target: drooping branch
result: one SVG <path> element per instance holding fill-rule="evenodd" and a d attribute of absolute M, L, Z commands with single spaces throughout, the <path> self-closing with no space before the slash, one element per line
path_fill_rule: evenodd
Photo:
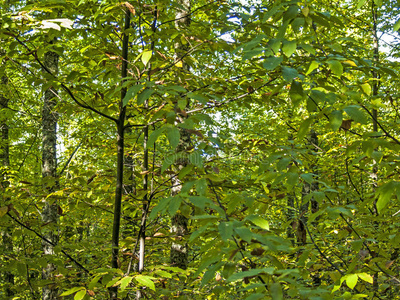
<path fill-rule="evenodd" d="M 14 221 L 24 228 L 32 232 L 41 239 L 47 243 L 55 247 L 55 246 L 58 246 L 52 242 L 45 237 L 41 234 L 32 228 L 29 227 L 10 214 L 11 213 L 7 212 L 7 215 Z M 62 249 L 59 251 L 62 253 L 69 259 L 78 267 L 86 273 L 90 275 L 91 275 L 90 271 L 87 269 L 80 263 L 64 250 Z"/>

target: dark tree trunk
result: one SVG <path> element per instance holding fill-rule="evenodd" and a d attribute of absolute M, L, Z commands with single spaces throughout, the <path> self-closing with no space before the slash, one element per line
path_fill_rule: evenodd
<path fill-rule="evenodd" d="M 114 215 L 112 235 L 112 242 L 111 265 L 115 269 L 119 268 L 119 238 L 122 204 L 124 161 L 124 135 L 125 125 L 124 125 L 126 113 L 126 106 L 123 105 L 123 100 L 127 91 L 126 87 L 121 88 L 121 98 L 119 106 L 119 116 L 117 122 L 117 165 L 116 184 L 114 206 Z M 122 50 L 122 59 L 121 76 L 122 80 L 121 84 L 123 84 L 127 75 L 128 54 L 129 40 L 129 35 L 125 32 L 123 35 Z M 126 8 L 124 16 L 124 29 L 127 30 L 130 26 L 130 12 Z M 118 299 L 118 287 L 111 287 L 109 290 L 111 300 Z"/>
<path fill-rule="evenodd" d="M 9 129 L 6 118 L 0 117 L 0 131 L 1 137 L 0 146 L 0 158 L 2 166 L 0 170 L 0 189 L 2 197 L 0 206 L 8 205 L 10 200 L 8 197 L 4 197 L 7 188 L 9 184 L 7 176 L 8 169 L 10 165 L 9 152 Z M 4 247 L 3 249 L 6 257 L 13 253 L 13 248 L 12 231 L 11 227 L 7 226 L 2 233 L 2 239 Z M 0 100 L 0 110 L 6 111 L 8 109 L 8 105 L 9 99 L 5 96 L 6 94 L 8 79 L 5 75 L 1 77 Z M 4 272 L 5 290 L 5 296 L 12 298 L 14 293 L 12 288 L 14 284 L 14 275 L 9 271 Z"/>

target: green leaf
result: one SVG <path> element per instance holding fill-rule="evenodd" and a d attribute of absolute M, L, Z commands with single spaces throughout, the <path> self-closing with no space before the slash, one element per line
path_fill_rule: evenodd
<path fill-rule="evenodd" d="M 155 142 L 158 138 L 166 129 L 166 127 L 161 127 L 153 131 L 150 135 L 148 139 L 147 146 L 149 147 L 153 147 Z"/>
<path fill-rule="evenodd" d="M 350 105 L 343 109 L 354 121 L 359 123 L 364 124 L 368 123 L 368 119 L 364 112 L 362 111 L 360 106 L 356 105 Z"/>
<path fill-rule="evenodd" d="M 300 8 L 296 5 L 291 5 L 284 14 L 283 17 L 283 22 L 292 20 L 293 19 L 297 16 L 299 9 Z"/>
<path fill-rule="evenodd" d="M 251 222 L 255 225 L 263 229 L 268 230 L 269 230 L 269 222 L 263 218 L 259 216 L 255 215 L 250 215 L 246 217 L 245 220 L 249 220 Z"/>
<path fill-rule="evenodd" d="M 144 65 L 148 65 L 147 64 L 150 60 L 152 56 L 152 51 L 150 50 L 146 50 L 142 52 L 141 59 Z"/>
<path fill-rule="evenodd" d="M 346 282 L 347 286 L 351 289 L 354 289 L 355 285 L 356 286 L 358 279 L 358 278 L 357 274 L 348 274 L 350 275 L 346 275 Z"/>
<path fill-rule="evenodd" d="M 124 291 L 129 284 L 133 278 L 132 276 L 127 276 L 123 278 L 120 281 L 120 286 L 122 291 Z"/>
<path fill-rule="evenodd" d="M 172 216 L 176 214 L 176 213 L 179 209 L 181 205 L 182 199 L 182 198 L 178 196 L 179 197 L 173 197 L 170 202 L 169 205 L 168 212 L 170 216 Z"/>
<path fill-rule="evenodd" d="M 240 238 L 249 243 L 251 243 L 252 238 L 253 234 L 249 228 L 245 227 L 240 227 L 238 228 L 234 228 L 235 232 L 240 236 Z"/>
<path fill-rule="evenodd" d="M 358 0 L 357 7 L 357 9 L 359 9 L 368 1 L 366 0 Z"/>
<path fill-rule="evenodd" d="M 25 276 L 27 273 L 27 267 L 25 263 L 21 262 L 17 262 L 17 270 L 19 275 L 21 276 Z"/>
<path fill-rule="evenodd" d="M 282 171 L 286 169 L 291 161 L 292 161 L 292 159 L 288 157 L 283 157 L 285 158 L 280 159 L 278 163 L 277 164 L 277 169 L 278 171 Z"/>
<path fill-rule="evenodd" d="M 207 188 L 207 183 L 205 178 L 203 178 L 199 180 L 196 183 L 196 190 L 200 196 L 204 196 L 206 194 Z"/>
<path fill-rule="evenodd" d="M 400 28 L 400 19 L 398 19 L 395 24 L 393 28 L 393 31 L 398 31 Z"/>
<path fill-rule="evenodd" d="M 167 131 L 167 137 L 172 148 L 174 149 L 178 146 L 180 138 L 180 134 L 179 130 L 175 127 L 173 127 Z"/>
<path fill-rule="evenodd" d="M 289 57 L 295 52 L 297 47 L 297 43 L 294 41 L 286 41 L 283 43 L 282 50 L 287 57 Z"/>
<path fill-rule="evenodd" d="M 298 101 L 302 99 L 304 95 L 304 91 L 302 85 L 302 83 L 295 80 L 293 80 L 289 93 L 291 100 L 294 102 Z"/>
<path fill-rule="evenodd" d="M 254 300 L 265 299 L 265 294 L 259 293 L 255 293 L 257 294 L 252 294 L 245 299 L 246 300 Z"/>
<path fill-rule="evenodd" d="M 203 161 L 202 156 L 200 151 L 195 151 L 189 155 L 189 159 L 192 164 L 200 168 L 204 167 L 203 166 Z"/>
<path fill-rule="evenodd" d="M 78 291 L 85 290 L 85 288 L 83 287 L 76 287 L 72 288 L 62 293 L 60 296 L 67 296 L 77 292 Z"/>
<path fill-rule="evenodd" d="M 197 93 L 189 92 L 187 95 L 188 97 L 198 101 L 203 104 L 206 104 L 208 100 L 208 98 L 203 95 Z"/>
<path fill-rule="evenodd" d="M 232 223 L 228 222 L 221 222 L 220 224 L 219 222 L 218 229 L 219 233 L 221 236 L 221 237 L 225 242 L 232 237 L 233 233 L 233 228 Z"/>
<path fill-rule="evenodd" d="M 152 209 L 150 214 L 149 217 L 150 219 L 154 219 L 157 215 L 157 213 L 164 210 L 173 198 L 172 197 L 169 197 L 161 199 L 159 203 Z"/>
<path fill-rule="evenodd" d="M 357 273 L 358 277 L 364 281 L 369 282 L 367 283 L 373 284 L 373 277 L 370 275 L 366 273 L 358 273 L 358 275 Z"/>
<path fill-rule="evenodd" d="M 331 70 L 335 75 L 340 76 L 343 74 L 343 66 L 339 61 L 335 60 L 329 60 L 327 62 Z"/>
<path fill-rule="evenodd" d="M 135 85 L 129 88 L 125 96 L 122 101 L 124 107 L 128 104 L 129 100 L 135 97 L 138 92 L 143 88 L 143 86 L 139 84 L 140 85 Z"/>
<path fill-rule="evenodd" d="M 184 87 L 176 85 L 171 85 L 173 86 L 168 86 L 165 88 L 169 89 L 174 90 L 181 93 L 186 93 L 187 91 Z"/>
<path fill-rule="evenodd" d="M 313 118 L 309 118 L 305 120 L 304 120 L 300 126 L 300 127 L 297 134 L 297 138 L 300 140 L 304 138 L 308 133 L 309 132 L 309 128 L 312 122 L 314 121 Z"/>
<path fill-rule="evenodd" d="M 380 214 L 385 207 L 386 207 L 392 196 L 394 192 L 397 185 L 396 182 L 392 181 L 390 181 L 379 188 L 378 193 L 379 193 L 379 197 L 376 204 L 377 209 Z"/>
<path fill-rule="evenodd" d="M 150 97 L 155 91 L 151 89 L 146 88 L 145 90 L 138 95 L 137 102 L 139 105 L 143 104 L 146 100 L 150 98 Z"/>
<path fill-rule="evenodd" d="M 190 196 L 189 199 L 191 203 L 197 207 L 198 207 L 202 210 L 206 209 L 205 208 L 205 205 L 210 202 L 209 199 L 203 196 Z"/>
<path fill-rule="evenodd" d="M 107 282 L 106 287 L 107 288 L 112 286 L 117 283 L 120 279 L 122 277 L 116 277 Z"/>
<path fill-rule="evenodd" d="M 86 293 L 86 289 L 85 289 L 83 290 L 82 290 L 76 293 L 74 297 L 74 300 L 81 300 L 85 297 Z"/>
<path fill-rule="evenodd" d="M 300 177 L 304 179 L 306 182 L 310 184 L 313 183 L 314 179 L 313 178 L 313 174 L 311 173 L 307 173 L 305 174 L 301 174 Z"/>
<path fill-rule="evenodd" d="M 315 51 L 314 47 L 308 44 L 302 44 L 299 46 L 309 53 L 313 55 L 315 55 L 316 52 Z"/>
<path fill-rule="evenodd" d="M 96 285 L 99 280 L 103 275 L 104 274 L 99 274 L 95 276 L 91 281 L 88 286 L 89 291 L 90 290 L 94 290 L 93 289 Z"/>
<path fill-rule="evenodd" d="M 285 81 L 290 82 L 292 82 L 294 78 L 298 77 L 299 75 L 296 69 L 291 68 L 287 67 L 282 67 L 282 75 Z"/>
<path fill-rule="evenodd" d="M 275 57 L 274 56 L 266 58 L 263 64 L 263 66 L 267 71 L 273 70 L 281 64 L 283 60 L 283 57 Z"/>
<path fill-rule="evenodd" d="M 319 64 L 320 63 L 316 61 L 312 61 L 309 67 L 307 73 L 306 71 L 306 75 L 308 75 L 313 71 L 318 68 Z"/>
<path fill-rule="evenodd" d="M 277 300 L 283 300 L 283 291 L 280 283 L 279 282 L 275 282 L 271 284 L 270 285 L 270 292 L 272 299 Z"/>
<path fill-rule="evenodd" d="M 260 269 L 253 269 L 246 271 L 234 274 L 227 279 L 227 282 L 234 282 L 242 279 L 246 277 L 250 277 L 259 275 L 260 274 L 267 274 L 272 275 L 274 271 L 274 268 L 270 267 L 266 268 Z"/>
<path fill-rule="evenodd" d="M 172 274 L 163 270 L 156 270 L 155 273 L 156 274 L 161 277 L 166 278 L 172 278 Z"/>
<path fill-rule="evenodd" d="M 4 206 L 0 208 L 0 217 L 2 217 L 7 214 L 8 210 L 9 212 L 9 208 L 8 206 Z"/>
<path fill-rule="evenodd" d="M 336 131 L 341 127 L 343 119 L 343 115 L 342 111 L 336 110 L 330 113 L 329 119 L 330 125 L 333 131 Z"/>
<path fill-rule="evenodd" d="M 155 291 L 155 285 L 153 281 L 152 280 L 153 277 L 142 275 L 137 275 L 136 277 L 135 275 L 135 280 L 139 283 L 147 287 L 148 287 L 154 291 Z"/>

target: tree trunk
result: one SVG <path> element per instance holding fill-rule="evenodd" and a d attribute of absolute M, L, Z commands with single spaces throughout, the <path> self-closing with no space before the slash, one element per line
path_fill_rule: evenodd
<path fill-rule="evenodd" d="M 171 224 L 171 232 L 176 236 L 171 246 L 170 257 L 171 265 L 179 268 L 186 269 L 188 264 L 188 246 L 183 237 L 188 233 L 188 220 L 185 216 L 178 212 L 172 217 Z M 180 0 L 176 3 L 179 5 L 176 15 L 175 27 L 179 30 L 187 29 L 190 24 L 190 17 L 189 17 L 191 6 L 191 0 Z M 176 152 L 186 151 L 190 145 L 190 135 L 188 131 L 180 128 L 180 140 Z M 181 43 L 177 43 L 175 46 L 176 51 L 175 58 L 176 61 L 181 60 L 188 50 L 187 46 Z M 178 176 L 174 176 L 171 181 L 172 185 L 171 196 L 179 194 L 181 187 L 181 183 Z M 187 164 L 187 160 L 183 159 L 179 159 L 176 163 L 178 172 Z M 187 70 L 189 69 L 188 65 L 182 60 L 182 67 Z"/>
<path fill-rule="evenodd" d="M 10 199 L 3 196 L 9 184 L 7 176 L 8 169 L 10 164 L 9 155 L 9 129 L 6 118 L 1 117 L 0 122 L 1 137 L 0 146 L 0 158 L 2 166 L 0 173 L 0 189 L 2 197 L 0 206 L 8 205 Z M 4 247 L 5 258 L 6 260 L 9 254 L 13 253 L 12 231 L 11 227 L 7 226 L 2 233 L 2 239 Z M 0 110 L 6 111 L 8 107 L 8 103 L 9 99 L 5 96 L 8 82 L 8 78 L 5 76 L 1 76 L 0 101 Z M 5 295 L 11 298 L 14 294 L 12 288 L 14 284 L 14 276 L 11 272 L 7 271 L 4 273 L 5 289 Z"/>
<path fill-rule="evenodd" d="M 300 208 L 300 216 L 298 221 L 297 232 L 297 241 L 298 245 L 304 246 L 306 243 L 307 232 L 306 228 L 307 224 L 307 213 L 309 206 L 308 200 L 307 203 L 303 204 Z M 307 182 L 304 183 L 302 191 L 302 199 L 303 199 L 312 192 L 317 191 L 319 187 L 317 182 L 314 180 L 311 184 Z M 312 148 L 315 152 L 317 150 L 318 142 L 318 137 L 315 131 L 311 129 L 309 140 Z M 317 201 L 312 197 L 310 201 L 311 203 L 311 212 L 314 213 L 318 211 L 319 205 Z M 317 174 L 317 166 L 315 162 L 311 167 L 311 171 L 315 174 Z"/>
<path fill-rule="evenodd" d="M 45 91 L 43 108 L 42 113 L 42 176 L 44 186 L 49 193 L 53 192 L 56 187 L 57 177 L 57 167 L 56 144 L 58 113 L 54 110 L 57 103 L 57 92 L 52 86 Z M 52 242 L 52 244 L 42 241 L 43 251 L 45 256 L 49 256 L 54 255 L 54 244 L 58 244 L 58 233 L 55 227 L 58 222 L 58 203 L 50 198 L 46 202 L 42 214 L 42 218 L 45 238 Z M 59 55 L 51 51 L 44 54 L 44 64 L 54 75 L 58 73 L 58 63 Z M 55 285 L 50 284 L 43 287 L 43 300 L 51 300 L 56 299 L 58 290 Z M 51 262 L 43 269 L 42 278 L 51 281 L 54 277 L 55 266 Z"/>
<path fill-rule="evenodd" d="M 119 106 L 119 116 L 117 122 L 117 165 L 116 184 L 114 206 L 114 215 L 112 235 L 112 242 L 111 265 L 115 269 L 119 268 L 119 238 L 121 214 L 122 205 L 123 183 L 124 159 L 124 139 L 126 108 L 122 103 L 127 91 L 126 87 L 121 88 L 121 98 Z M 129 40 L 129 34 L 124 32 L 122 46 L 122 59 L 121 76 L 122 80 L 121 85 L 123 84 L 127 75 L 128 54 Z M 127 30 L 130 26 L 130 12 L 126 8 L 124 16 L 124 29 Z M 111 300 L 118 299 L 118 287 L 110 287 L 109 290 Z"/>

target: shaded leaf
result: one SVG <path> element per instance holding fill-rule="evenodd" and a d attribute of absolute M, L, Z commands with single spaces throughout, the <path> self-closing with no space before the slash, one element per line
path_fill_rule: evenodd
<path fill-rule="evenodd" d="M 150 98 L 150 97 L 154 92 L 154 90 L 146 88 L 146 89 L 139 94 L 137 98 L 137 102 L 139 105 L 143 104 L 146 100 Z"/>
<path fill-rule="evenodd" d="M 337 131 L 342 125 L 343 118 L 343 114 L 341 110 L 336 110 L 330 113 L 329 119 L 330 125 L 333 131 Z"/>
<path fill-rule="evenodd" d="M 175 127 L 173 127 L 167 131 L 167 137 L 172 148 L 176 148 L 178 146 L 180 138 L 180 134 L 179 130 Z"/>
<path fill-rule="evenodd" d="M 339 61 L 335 60 L 329 60 L 327 62 L 331 70 L 335 75 L 340 76 L 343 74 L 343 66 Z"/>
<path fill-rule="evenodd" d="M 282 63 L 283 59 L 282 57 L 275 57 L 274 56 L 266 58 L 263 64 L 263 67 L 267 70 L 273 70 L 277 67 Z"/>
<path fill-rule="evenodd" d="M 274 268 L 270 267 L 269 268 L 257 269 L 253 269 L 246 271 L 234 274 L 227 279 L 227 282 L 233 282 L 244 278 L 247 277 L 255 276 L 261 274 L 267 274 L 272 275 L 274 271 Z"/>

